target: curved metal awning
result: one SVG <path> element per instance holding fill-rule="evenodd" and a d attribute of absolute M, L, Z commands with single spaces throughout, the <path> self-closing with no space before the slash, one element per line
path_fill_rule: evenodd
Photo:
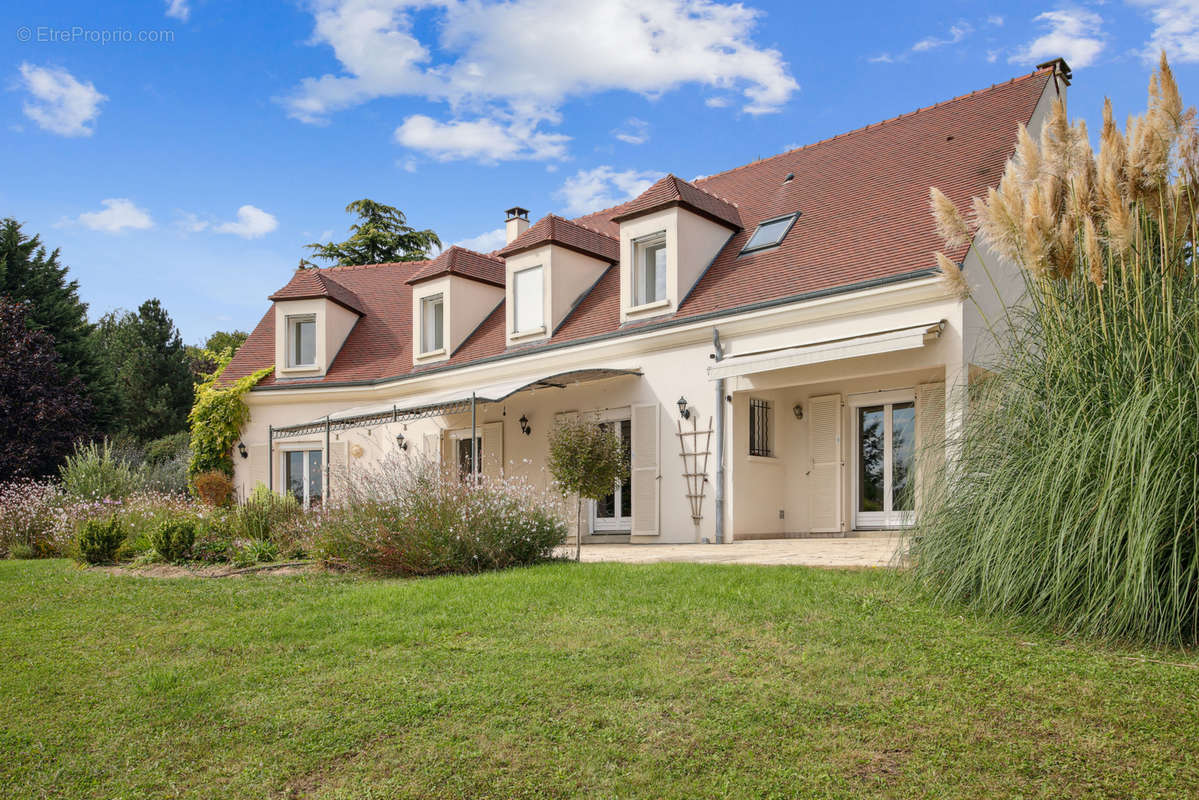
<path fill-rule="evenodd" d="M 271 438 L 278 439 L 313 435 L 327 430 L 332 432 L 395 422 L 406 422 L 429 417 L 468 412 L 473 404 L 500 402 L 517 393 L 540 388 L 564 388 L 569 385 L 623 376 L 641 376 L 640 369 L 604 369 L 596 368 L 565 371 L 532 380 L 525 378 L 473 388 L 466 388 L 410 399 L 400 403 L 370 405 L 347 409 L 332 415 L 296 425 L 271 428 Z"/>

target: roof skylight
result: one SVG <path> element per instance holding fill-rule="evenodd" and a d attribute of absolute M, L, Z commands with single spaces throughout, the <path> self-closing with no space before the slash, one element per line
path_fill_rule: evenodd
<path fill-rule="evenodd" d="M 800 214 L 796 213 L 763 221 L 759 225 L 742 250 L 743 253 L 759 250 L 778 245 L 786 235 Z"/>

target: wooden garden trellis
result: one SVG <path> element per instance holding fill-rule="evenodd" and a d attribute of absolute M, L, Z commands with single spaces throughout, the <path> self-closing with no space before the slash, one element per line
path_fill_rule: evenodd
<path fill-rule="evenodd" d="M 705 430 L 699 429 L 697 415 L 691 414 L 691 431 L 684 430 L 682 419 L 677 422 L 677 434 L 680 444 L 680 454 L 683 464 L 683 474 L 693 522 L 698 525 L 702 518 L 702 506 L 708 481 L 707 472 L 711 441 L 713 432 L 711 416 Z"/>

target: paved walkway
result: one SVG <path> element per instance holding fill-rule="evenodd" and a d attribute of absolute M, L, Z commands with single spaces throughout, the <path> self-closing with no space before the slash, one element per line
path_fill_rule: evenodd
<path fill-rule="evenodd" d="M 693 544 L 583 544 L 582 561 L 589 562 L 655 563 L 662 562 L 684 562 L 730 564 L 797 565 L 821 567 L 890 567 L 900 543 L 898 536 L 888 535 L 865 535 L 860 537 L 760 540 L 740 541 L 725 545 Z M 563 554 L 574 555 L 574 546 L 563 548 Z"/>

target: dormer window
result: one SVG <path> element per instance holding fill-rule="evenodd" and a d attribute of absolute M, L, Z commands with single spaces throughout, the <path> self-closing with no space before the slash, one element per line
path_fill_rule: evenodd
<path fill-rule="evenodd" d="M 633 241 L 633 305 L 639 307 L 667 301 L 667 256 L 665 231 Z"/>
<path fill-rule="evenodd" d="M 437 294 L 421 299 L 421 346 L 422 354 L 435 353 L 444 350 L 444 299 L 442 294 Z"/>
<path fill-rule="evenodd" d="M 795 213 L 784 216 L 773 218 L 760 223 L 746 244 L 741 252 L 746 253 L 771 247 L 777 246 L 787 234 L 798 217 L 800 213 Z"/>
<path fill-rule="evenodd" d="M 539 265 L 513 273 L 513 333 L 537 332 L 543 330 L 545 325 L 544 300 L 544 269 Z"/>
<path fill-rule="evenodd" d="M 314 315 L 287 316 L 288 336 L 288 366 L 295 368 L 312 367 L 316 366 L 316 319 Z"/>

